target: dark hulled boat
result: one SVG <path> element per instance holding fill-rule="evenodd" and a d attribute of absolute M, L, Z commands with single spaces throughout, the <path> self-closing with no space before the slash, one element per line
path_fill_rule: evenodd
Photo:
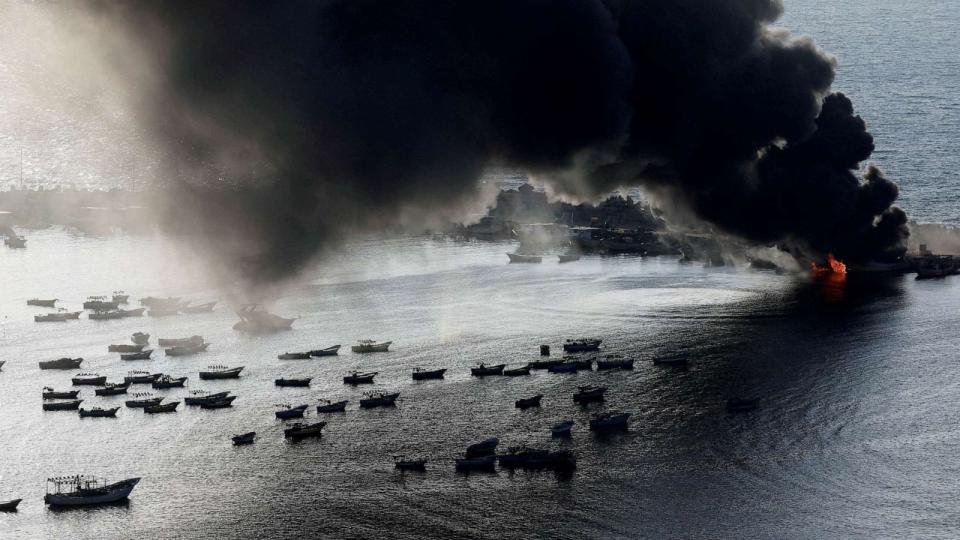
<path fill-rule="evenodd" d="M 186 356 L 198 354 L 206 351 L 210 344 L 211 343 L 203 343 L 198 345 L 178 346 L 171 347 L 164 350 L 165 355 L 173 357 Z"/>
<path fill-rule="evenodd" d="M 534 407 L 540 407 L 543 395 L 538 395 L 528 398 L 524 398 L 520 399 L 515 402 L 515 407 L 517 408 L 524 409 Z"/>
<path fill-rule="evenodd" d="M 303 418 L 304 414 L 308 407 L 309 406 L 305 404 L 294 407 L 288 406 L 275 412 L 275 417 L 282 420 L 296 418 Z"/>
<path fill-rule="evenodd" d="M 582 338 L 580 339 L 568 339 L 563 345 L 564 352 L 571 353 L 587 352 L 600 350 L 599 349 L 602 339 Z"/>
<path fill-rule="evenodd" d="M 444 379 L 444 375 L 447 370 L 444 368 L 433 370 L 424 370 L 421 368 L 415 368 L 412 374 L 412 380 Z"/>
<path fill-rule="evenodd" d="M 80 390 L 63 391 L 57 391 L 50 387 L 43 387 L 42 398 L 45 399 L 74 399 L 79 395 Z"/>
<path fill-rule="evenodd" d="M 68 358 L 60 358 L 56 360 L 46 361 L 39 362 L 39 367 L 43 370 L 58 369 L 62 370 L 79 368 L 81 363 L 83 362 L 83 358 Z"/>
<path fill-rule="evenodd" d="M 114 384 L 108 384 L 103 388 L 99 388 L 95 389 L 95 395 L 100 396 L 111 396 L 123 394 L 126 394 L 130 383 L 126 383 Z"/>
<path fill-rule="evenodd" d="M 47 411 L 77 410 L 83 400 L 71 400 L 69 401 L 45 402 L 42 405 L 42 410 Z"/>
<path fill-rule="evenodd" d="M 229 368 L 230 367 L 219 365 L 221 366 L 209 366 L 207 371 L 199 371 L 199 378 L 202 380 L 207 380 L 228 379 L 239 378 L 241 372 L 244 368 L 244 366 Z"/>
<path fill-rule="evenodd" d="M 232 407 L 232 403 L 238 396 L 227 396 L 227 397 L 217 400 L 206 402 L 201 403 L 200 406 L 203 409 L 216 409 L 227 408 Z"/>
<path fill-rule="evenodd" d="M 122 353 L 120 356 L 121 360 L 125 360 L 129 361 L 134 360 L 150 360 L 153 350 L 154 349 L 148 349 L 139 352 L 127 353 Z"/>
<path fill-rule="evenodd" d="M 310 352 L 286 352 L 278 355 L 278 359 L 283 360 L 303 360 L 312 358 Z"/>
<path fill-rule="evenodd" d="M 71 379 L 73 385 L 80 385 L 103 386 L 106 382 L 106 376 L 101 376 L 96 374 L 82 373 Z"/>
<path fill-rule="evenodd" d="M 190 396 L 184 398 L 184 403 L 187 405 L 201 405 L 205 403 L 209 403 L 222 400 L 228 397 L 230 393 L 230 391 L 214 393 L 210 393 L 202 390 L 193 392 Z"/>
<path fill-rule="evenodd" d="M 284 430 L 284 434 L 285 438 L 291 438 L 295 440 L 310 437 L 318 437 L 322 436 L 322 431 L 326 424 L 326 422 L 316 422 L 318 423 L 308 424 L 297 423 Z"/>
<path fill-rule="evenodd" d="M 125 406 L 129 408 L 146 408 L 144 407 L 159 405 L 163 401 L 164 397 L 148 397 L 150 394 L 138 394 L 136 399 L 128 400 L 125 402 Z"/>
<path fill-rule="evenodd" d="M 488 366 L 482 363 L 475 367 L 471 368 L 471 374 L 478 377 L 494 375 L 501 375 L 505 367 L 505 364 L 501 364 L 493 366 Z"/>
<path fill-rule="evenodd" d="M 574 393 L 573 397 L 573 401 L 581 404 L 604 401 L 606 390 L 607 392 L 607 387 L 587 386 L 583 386 L 578 389 L 578 392 Z"/>
<path fill-rule="evenodd" d="M 170 403 L 152 405 L 144 407 L 144 412 L 148 414 L 166 413 L 175 412 L 177 407 L 180 403 L 179 401 L 169 402 Z"/>
<path fill-rule="evenodd" d="M 133 478 L 110 484 L 103 480 L 92 477 L 79 475 L 67 477 L 48 478 L 47 492 L 44 498 L 44 502 L 51 507 L 62 506 L 84 506 L 111 503 L 126 499 L 139 482 L 141 478 Z"/>
<path fill-rule="evenodd" d="M 189 378 L 185 377 L 174 377 L 167 375 L 163 375 L 151 383 L 152 388 L 157 389 L 165 389 L 183 387 L 185 382 Z"/>
<path fill-rule="evenodd" d="M 255 441 L 256 432 L 249 432 L 239 435 L 235 435 L 231 438 L 234 446 L 246 445 L 251 444 Z"/>
<path fill-rule="evenodd" d="M 152 373 L 145 371 L 131 371 L 124 378 L 124 382 L 130 384 L 148 384 L 158 379 L 162 376 L 162 373 Z"/>
<path fill-rule="evenodd" d="M 31 306 L 46 307 L 54 307 L 58 299 L 39 299 L 35 298 L 33 299 L 27 300 L 27 305 Z"/>
<path fill-rule="evenodd" d="M 360 400 L 360 407 L 363 408 L 388 407 L 394 406 L 396 401 L 399 397 L 399 393 L 390 393 L 378 392 L 369 394 Z"/>
<path fill-rule="evenodd" d="M 506 369 L 501 373 L 505 376 L 524 376 L 530 374 L 530 366 L 524 366 L 518 368 L 510 369 Z"/>
<path fill-rule="evenodd" d="M 317 406 L 317 413 L 323 413 L 344 412 L 348 401 L 346 400 L 336 402 L 332 402 L 329 400 L 323 400 L 326 402 Z"/>
<path fill-rule="evenodd" d="M 281 387 L 309 387 L 312 379 L 310 376 L 305 378 L 283 378 L 275 379 L 275 385 Z"/>
<path fill-rule="evenodd" d="M 356 385 L 363 384 L 372 384 L 374 378 L 377 374 L 377 372 L 362 373 L 354 371 L 348 375 L 343 377 L 343 382 L 346 384 Z"/>
<path fill-rule="evenodd" d="M 90 417 L 98 418 L 99 417 L 115 417 L 119 407 L 104 409 L 99 407 L 95 407 L 91 409 L 86 409 L 80 408 L 78 412 L 81 418 Z"/>
<path fill-rule="evenodd" d="M 313 357 L 332 356 L 338 355 L 338 352 L 341 346 L 340 344 L 323 349 L 311 350 L 309 354 Z"/>

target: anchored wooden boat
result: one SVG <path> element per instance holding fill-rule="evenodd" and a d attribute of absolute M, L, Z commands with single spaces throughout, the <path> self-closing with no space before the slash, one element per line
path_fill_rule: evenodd
<path fill-rule="evenodd" d="M 170 347 L 194 347 L 202 345 L 205 343 L 204 338 L 198 335 L 195 335 L 187 338 L 159 338 L 158 343 L 159 347 L 163 348 Z"/>
<path fill-rule="evenodd" d="M 590 370 L 592 367 L 592 360 L 584 360 L 580 361 L 569 361 L 554 365 L 547 368 L 550 373 L 568 373 L 583 370 Z"/>
<path fill-rule="evenodd" d="M 193 355 L 206 351 L 210 344 L 211 343 L 203 343 L 199 345 L 179 346 L 170 347 L 164 350 L 166 356 L 175 357 Z"/>
<path fill-rule="evenodd" d="M 345 384 L 357 385 L 360 384 L 372 384 L 374 377 L 379 373 L 375 372 L 362 373 L 354 371 L 342 378 Z"/>
<path fill-rule="evenodd" d="M 597 360 L 597 371 L 606 370 L 620 369 L 623 370 L 632 370 L 634 367 L 634 359 L 608 358 L 608 359 Z"/>
<path fill-rule="evenodd" d="M 296 423 L 284 430 L 284 434 L 285 438 L 291 438 L 295 440 L 310 437 L 318 437 L 322 436 L 322 431 L 326 424 L 326 422 L 316 422 L 318 423 L 308 424 Z"/>
<path fill-rule="evenodd" d="M 108 346 L 108 352 L 129 353 L 133 353 L 140 352 L 144 349 L 145 345 L 127 344 L 112 344 Z"/>
<path fill-rule="evenodd" d="M 234 446 L 252 444 L 255 440 L 256 432 L 249 432 L 239 435 L 235 435 L 231 438 Z"/>
<path fill-rule="evenodd" d="M 599 350 L 600 345 L 602 341 L 601 339 L 585 338 L 579 339 L 568 339 L 563 345 L 564 352 L 571 353 L 586 352 Z"/>
<path fill-rule="evenodd" d="M 322 400 L 326 403 L 317 406 L 317 413 L 323 413 L 344 412 L 348 401 L 346 400 L 336 402 L 332 402 L 329 400 Z"/>
<path fill-rule="evenodd" d="M 275 385 L 281 387 L 309 387 L 312 379 L 310 376 L 305 378 L 283 378 L 275 379 Z"/>
<path fill-rule="evenodd" d="M 153 351 L 153 349 L 148 349 L 139 352 L 127 353 L 122 353 L 120 356 L 121 360 L 146 360 L 150 359 Z"/>
<path fill-rule="evenodd" d="M 524 255 L 513 253 L 507 253 L 508 258 L 510 263 L 542 263 L 542 257 L 534 255 Z"/>
<path fill-rule="evenodd" d="M 403 456 L 394 456 L 395 464 L 395 468 L 401 470 L 405 470 L 426 471 L 426 466 L 427 458 L 415 459 L 407 459 Z"/>
<path fill-rule="evenodd" d="M 58 299 L 39 299 L 35 298 L 27 300 L 27 305 L 33 306 L 44 307 L 54 307 Z"/>
<path fill-rule="evenodd" d="M 127 498 L 139 482 L 141 478 L 132 478 L 109 484 L 105 480 L 89 476 L 77 475 L 73 476 L 51 478 L 47 478 L 47 492 L 44 498 L 45 503 L 50 506 L 81 506 L 102 504 L 116 502 Z"/>
<path fill-rule="evenodd" d="M 447 370 L 445 368 L 433 370 L 424 370 L 418 367 L 413 369 L 412 378 L 414 380 L 443 379 L 444 375 Z"/>
<path fill-rule="evenodd" d="M 506 369 L 501 373 L 505 376 L 524 376 L 530 374 L 530 367 L 528 366 L 521 367 L 512 369 Z"/>
<path fill-rule="evenodd" d="M 80 390 L 63 391 L 57 391 L 50 387 L 44 387 L 42 393 L 43 399 L 74 399 L 79 395 Z"/>
<path fill-rule="evenodd" d="M 289 330 L 296 319 L 292 318 L 284 318 L 268 312 L 257 304 L 248 304 L 243 306 L 236 313 L 242 319 L 232 327 L 236 330 L 251 333 L 271 332 L 285 330 Z"/>
<path fill-rule="evenodd" d="M 579 387 L 579 391 L 573 394 L 573 401 L 582 404 L 593 402 L 599 402 L 604 401 L 605 394 L 607 390 L 607 387 L 589 386 Z"/>
<path fill-rule="evenodd" d="M 81 373 L 71 379 L 73 385 L 82 385 L 103 386 L 106 382 L 106 376 L 101 376 L 96 374 L 86 373 Z"/>
<path fill-rule="evenodd" d="M 151 383 L 152 388 L 157 389 L 166 389 L 179 387 L 183 387 L 185 382 L 189 377 L 174 377 L 167 375 L 163 375 Z"/>
<path fill-rule="evenodd" d="M 152 405 L 144 407 L 144 412 L 149 414 L 166 413 L 175 412 L 177 407 L 180 403 L 179 401 L 169 402 L 170 403 Z"/>
<path fill-rule="evenodd" d="M 218 400 L 208 402 L 204 402 L 199 405 L 203 409 L 214 409 L 227 408 L 232 407 L 232 403 L 238 396 L 228 396 Z"/>
<path fill-rule="evenodd" d="M 99 407 L 95 407 L 91 409 L 86 409 L 80 408 L 78 412 L 81 418 L 88 417 L 116 417 L 116 414 L 120 407 L 105 409 Z"/>
<path fill-rule="evenodd" d="M 119 303 L 107 300 L 105 296 L 90 296 L 83 304 L 83 309 L 88 310 L 106 311 L 117 310 Z"/>
<path fill-rule="evenodd" d="M 399 397 L 399 393 L 390 393 L 379 392 L 375 393 L 367 394 L 366 397 L 360 400 L 360 407 L 364 408 L 387 407 L 394 406 L 396 401 Z"/>
<path fill-rule="evenodd" d="M 60 312 L 34 316 L 35 322 L 64 322 L 68 320 L 74 320 L 79 319 L 81 312 L 70 312 L 62 311 Z"/>
<path fill-rule="evenodd" d="M 212 393 L 202 390 L 191 392 L 191 395 L 184 398 L 184 403 L 187 405 L 201 405 L 204 403 L 209 403 L 222 400 L 228 397 L 230 393 L 229 391 L 224 392 Z"/>
<path fill-rule="evenodd" d="M 121 317 L 139 317 L 143 315 L 145 308 L 136 308 L 134 309 L 126 310 L 120 309 Z"/>
<path fill-rule="evenodd" d="M 22 500 L 23 499 L 12 499 L 14 500 L 4 501 L 0 502 L 0 511 L 16 511 L 17 507 Z"/>
<path fill-rule="evenodd" d="M 302 360 L 311 358 L 311 352 L 286 352 L 278 355 L 278 359 L 283 360 Z"/>
<path fill-rule="evenodd" d="M 145 371 L 130 371 L 127 376 L 124 377 L 124 382 L 130 384 L 148 384 L 160 378 L 164 374 L 160 373 L 152 373 Z"/>
<path fill-rule="evenodd" d="M 543 395 L 538 395 L 528 398 L 524 398 L 520 399 L 515 402 L 515 407 L 517 408 L 524 409 L 534 407 L 540 407 Z"/>
<path fill-rule="evenodd" d="M 479 377 L 493 375 L 501 375 L 505 367 L 505 364 L 501 364 L 493 366 L 488 366 L 482 363 L 475 367 L 471 368 L 471 375 Z"/>
<path fill-rule="evenodd" d="M 226 366 L 219 365 L 217 366 L 209 366 L 207 371 L 199 371 L 199 378 L 203 380 L 230 379 L 239 377 L 240 373 L 244 368 L 244 366 L 234 367 L 236 368 L 230 368 Z"/>
<path fill-rule="evenodd" d="M 392 341 L 382 342 L 377 342 L 373 340 L 359 340 L 356 345 L 350 346 L 353 353 L 359 353 L 388 352 L 388 348 L 392 343 Z"/>
<path fill-rule="evenodd" d="M 558 365 L 563 363 L 563 360 L 557 359 L 550 360 L 534 361 L 527 364 L 530 369 L 549 369 L 550 367 Z"/>
<path fill-rule="evenodd" d="M 125 406 L 129 408 L 146 408 L 144 407 L 159 405 L 163 401 L 164 397 L 146 397 L 150 394 L 138 394 L 139 398 L 126 401 Z"/>
<path fill-rule="evenodd" d="M 80 403 L 84 400 L 72 400 L 68 401 L 48 402 L 42 403 L 42 410 L 47 411 L 78 410 Z"/>
<path fill-rule="evenodd" d="M 126 394 L 130 383 L 126 383 L 111 384 L 107 383 L 104 388 L 99 388 L 95 389 L 95 395 L 100 396 L 111 396 L 123 394 Z"/>
<path fill-rule="evenodd" d="M 88 319 L 93 320 L 114 320 L 119 319 L 124 317 L 123 312 L 118 310 L 113 310 L 109 311 L 96 311 L 88 314 Z"/>
<path fill-rule="evenodd" d="M 324 349 L 313 350 L 309 352 L 310 356 L 315 357 L 328 356 L 332 356 L 337 355 L 341 345 L 338 344 Z"/>
<path fill-rule="evenodd" d="M 304 404 L 295 407 L 287 406 L 281 410 L 275 411 L 275 417 L 282 420 L 296 418 L 303 418 L 305 412 L 309 405 Z"/>

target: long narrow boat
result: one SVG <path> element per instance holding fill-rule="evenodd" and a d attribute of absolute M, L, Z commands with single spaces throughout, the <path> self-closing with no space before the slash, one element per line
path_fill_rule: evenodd
<path fill-rule="evenodd" d="M 528 367 L 533 370 L 548 369 L 553 366 L 563 363 L 563 360 L 557 359 L 553 359 L 551 360 L 545 360 L 529 362 L 527 366 Z"/>
<path fill-rule="evenodd" d="M 324 349 L 311 350 L 309 354 L 313 357 L 332 356 L 337 355 L 341 345 L 338 344 Z"/>
<path fill-rule="evenodd" d="M 507 253 L 508 258 L 510 263 L 542 263 L 542 257 L 534 255 L 525 255 L 513 253 Z"/>
<path fill-rule="evenodd" d="M 95 407 L 91 409 L 86 409 L 80 408 L 78 412 L 81 418 L 90 417 L 116 417 L 116 414 L 120 407 L 105 409 L 99 407 Z"/>
<path fill-rule="evenodd" d="M 153 405 L 144 407 L 144 412 L 149 414 L 164 413 L 175 412 L 176 408 L 180 403 L 179 401 L 169 402 L 169 403 Z"/>
<path fill-rule="evenodd" d="M 122 353 L 120 356 L 121 360 L 125 360 L 129 361 L 134 360 L 150 360 L 153 350 L 154 349 L 147 349 L 139 352 L 129 353 Z"/>
<path fill-rule="evenodd" d="M 455 466 L 457 471 L 484 470 L 494 470 L 497 458 L 495 455 L 489 455 L 475 458 L 459 458 L 455 460 Z"/>
<path fill-rule="evenodd" d="M 4 501 L 0 502 L 0 511 L 16 511 L 17 507 L 22 500 L 23 499 L 12 499 L 14 500 Z"/>
<path fill-rule="evenodd" d="M 278 359 L 283 360 L 295 360 L 310 359 L 311 357 L 310 352 L 286 352 L 278 355 Z"/>
<path fill-rule="evenodd" d="M 79 317 L 82 312 L 68 312 L 64 311 L 57 313 L 52 313 L 40 315 L 35 315 L 34 318 L 35 322 L 64 322 L 68 320 L 72 320 L 79 319 Z"/>
<path fill-rule="evenodd" d="M 100 396 L 111 396 L 123 394 L 126 394 L 130 384 L 125 382 L 126 383 L 114 384 L 106 384 L 104 388 L 97 388 L 95 391 L 95 395 Z"/>
<path fill-rule="evenodd" d="M 136 399 L 126 401 L 125 406 L 129 408 L 141 408 L 158 405 L 163 401 L 164 397 L 149 397 L 141 396 Z"/>
<path fill-rule="evenodd" d="M 44 501 L 48 506 L 81 506 L 102 504 L 116 502 L 127 498 L 141 478 L 132 478 L 109 484 L 105 480 L 81 475 L 47 479 L 48 485 Z"/>
<path fill-rule="evenodd" d="M 240 373 L 245 367 L 241 366 L 233 368 L 229 368 L 225 366 L 210 366 L 208 371 L 199 371 L 199 378 L 203 380 L 227 379 L 236 378 L 240 377 Z"/>
<path fill-rule="evenodd" d="M 121 317 L 139 317 L 143 315 L 145 308 L 134 308 L 136 309 L 124 310 L 119 310 Z"/>
<path fill-rule="evenodd" d="M 403 456 L 394 456 L 395 464 L 395 468 L 401 470 L 425 471 L 427 460 L 426 458 L 414 459 L 407 459 Z"/>
<path fill-rule="evenodd" d="M 73 385 L 80 385 L 103 386 L 106 382 L 106 376 L 101 376 L 96 374 L 86 373 L 81 373 L 71 379 Z"/>
<path fill-rule="evenodd" d="M 188 378 L 186 376 L 182 377 L 174 377 L 167 375 L 163 375 L 151 383 L 152 388 L 157 389 L 166 389 L 170 388 L 183 387 L 185 382 Z"/>
<path fill-rule="evenodd" d="M 145 345 L 129 344 L 112 344 L 108 346 L 108 352 L 127 353 L 133 353 L 140 352 L 144 349 Z"/>
<path fill-rule="evenodd" d="M 323 413 L 344 412 L 348 401 L 346 400 L 336 402 L 332 402 L 329 400 L 324 400 L 325 404 L 317 405 L 317 413 Z"/>
<path fill-rule="evenodd" d="M 632 359 L 612 358 L 597 360 L 597 371 L 618 369 L 625 370 L 632 370 L 634 367 L 634 360 Z"/>
<path fill-rule="evenodd" d="M 591 430 L 596 431 L 626 431 L 628 427 L 627 422 L 631 413 L 604 413 L 595 416 L 591 419 L 589 425 Z"/>
<path fill-rule="evenodd" d="M 284 434 L 285 438 L 291 438 L 295 440 L 310 437 L 318 437 L 322 436 L 322 431 L 326 424 L 326 422 L 320 422 L 308 424 L 297 423 L 284 430 Z"/>
<path fill-rule="evenodd" d="M 27 305 L 33 306 L 44 307 L 55 307 L 55 303 L 56 303 L 58 299 L 39 299 L 35 298 L 33 299 L 27 300 Z"/>
<path fill-rule="evenodd" d="M 230 392 L 228 391 L 215 393 L 211 393 L 201 390 L 191 392 L 191 395 L 184 398 L 184 403 L 187 405 L 200 405 L 221 400 L 229 396 Z"/>
<path fill-rule="evenodd" d="M 375 342 L 377 341 L 366 339 L 368 340 L 359 340 L 356 345 L 351 346 L 352 353 L 359 353 L 388 352 L 388 348 L 392 343 L 392 341 L 382 342 Z"/>
<path fill-rule="evenodd" d="M 228 396 L 218 400 L 207 402 L 201 403 L 200 406 L 203 409 L 214 409 L 227 408 L 232 407 L 232 403 L 238 396 Z"/>
<path fill-rule="evenodd" d="M 275 379 L 275 385 L 279 387 L 309 387 L 312 379 L 311 377 L 307 377 L 303 378 L 281 378 Z"/>
<path fill-rule="evenodd" d="M 582 404 L 594 402 L 600 402 L 604 401 L 607 389 L 606 387 L 592 386 L 579 387 L 578 392 L 573 394 L 573 401 Z"/>
<path fill-rule="evenodd" d="M 378 392 L 369 394 L 360 400 L 360 407 L 363 408 L 388 407 L 394 406 L 396 401 L 399 397 L 400 393 L 390 393 Z"/>
<path fill-rule="evenodd" d="M 589 338 L 581 338 L 579 339 L 568 339 L 563 345 L 564 352 L 570 353 L 587 352 L 599 350 L 600 345 L 602 341 L 601 339 Z"/>
<path fill-rule="evenodd" d="M 123 312 L 118 310 L 110 310 L 108 311 L 95 311 L 87 315 L 89 320 L 114 320 L 123 318 L 124 316 Z"/>
<path fill-rule="evenodd" d="M 130 384 L 148 384 L 160 378 L 164 374 L 160 373 L 152 373 L 145 371 L 130 371 L 127 376 L 124 377 L 124 382 Z"/>
<path fill-rule="evenodd" d="M 501 375 L 505 367 L 505 364 L 501 364 L 493 366 L 488 366 L 482 363 L 475 367 L 471 368 L 471 375 L 480 377 L 492 375 Z"/>
<path fill-rule="evenodd" d="M 346 384 L 356 385 L 363 384 L 372 384 L 374 377 L 379 373 L 373 372 L 362 373 L 354 371 L 343 377 L 343 382 Z"/>
<path fill-rule="evenodd" d="M 255 441 L 256 432 L 249 432 L 239 435 L 235 435 L 231 438 L 234 446 L 246 445 L 251 444 Z"/>
<path fill-rule="evenodd" d="M 179 346 L 170 347 L 164 350 L 165 355 L 173 357 L 194 355 L 206 351 L 210 344 L 211 343 L 203 343 L 199 345 Z"/>
<path fill-rule="evenodd" d="M 198 335 L 194 335 L 187 338 L 160 338 L 158 341 L 158 346 L 162 348 L 171 347 L 184 347 L 197 346 L 201 345 L 205 342 L 204 338 Z"/>
<path fill-rule="evenodd" d="M 506 369 L 501 373 L 505 376 L 524 376 L 530 374 L 530 366 L 524 366 L 518 368 L 510 369 Z"/>
<path fill-rule="evenodd" d="M 103 311 L 116 310 L 119 304 L 116 302 L 105 300 L 105 297 L 101 296 L 90 296 L 83 304 L 83 309 L 88 310 L 96 310 Z"/>
<path fill-rule="evenodd" d="M 74 399 L 79 395 L 80 390 L 63 391 L 57 391 L 50 387 L 43 387 L 42 398 L 45 399 Z"/>
<path fill-rule="evenodd" d="M 68 401 L 46 402 L 42 403 L 42 410 L 47 411 L 78 410 L 80 403 L 84 400 L 72 400 Z"/>
<path fill-rule="evenodd" d="M 433 370 L 424 370 L 421 368 L 415 368 L 412 374 L 412 380 L 444 379 L 444 374 L 448 370 L 444 368 Z"/>
<path fill-rule="evenodd" d="M 305 404 L 294 407 L 287 406 L 281 410 L 275 411 L 275 417 L 282 420 L 296 418 L 303 418 L 305 412 L 309 406 Z"/>

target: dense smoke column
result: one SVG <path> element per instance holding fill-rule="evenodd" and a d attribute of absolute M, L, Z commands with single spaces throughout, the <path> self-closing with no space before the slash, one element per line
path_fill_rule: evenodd
<path fill-rule="evenodd" d="M 616 187 L 642 181 L 721 229 L 757 242 L 784 242 L 815 255 L 830 251 L 842 258 L 865 260 L 900 248 L 905 232 L 903 212 L 891 207 L 897 188 L 873 168 L 860 180 L 855 171 L 873 149 L 872 139 L 844 96 L 829 94 L 835 63 L 810 42 L 769 26 L 781 15 L 780 2 L 768 0 L 481 0 L 395 0 L 330 0 L 310 2 L 132 2 L 121 8 L 95 3 L 152 41 L 161 64 L 160 87 L 153 92 L 150 121 L 171 148 L 182 190 L 169 207 L 169 222 L 210 239 L 209 249 L 230 265 L 240 262 L 248 280 L 272 282 L 294 274 L 343 231 L 393 225 L 400 216 L 444 209 L 472 195 L 477 177 L 492 160 L 546 174 L 561 192 L 594 196 Z"/>

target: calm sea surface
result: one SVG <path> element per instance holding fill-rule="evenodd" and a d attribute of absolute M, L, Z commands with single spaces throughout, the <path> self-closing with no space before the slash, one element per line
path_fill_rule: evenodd
<path fill-rule="evenodd" d="M 0 538 L 528 538 L 641 537 L 664 538 L 956 538 L 960 533 L 960 380 L 956 354 L 960 346 L 960 279 L 920 282 L 907 278 L 822 284 L 799 276 L 679 264 L 675 258 L 586 258 L 572 264 L 507 265 L 508 244 L 460 243 L 419 238 L 357 242 L 310 273 L 305 282 L 281 293 L 271 310 L 300 318 L 289 332 L 253 337 L 235 333 L 231 299 L 205 281 L 191 256 L 161 236 L 88 236 L 53 229 L 28 232 L 28 250 L 0 250 L 0 427 L 0 500 L 24 498 L 18 513 L 0 513 Z M 787 2 L 784 25 L 810 35 L 840 59 L 837 88 L 849 94 L 877 137 L 876 162 L 902 184 L 902 203 L 918 220 L 960 223 L 957 180 L 960 115 L 960 3 L 939 1 L 852 1 L 796 0 Z M 69 388 L 73 371 L 39 371 L 37 361 L 82 355 L 85 369 L 119 380 L 132 368 L 189 376 L 188 388 L 156 392 L 177 401 L 192 389 L 230 390 L 239 396 L 232 409 L 207 411 L 182 406 L 175 414 L 151 415 L 122 407 L 116 419 L 79 419 L 75 413 L 41 411 L 41 387 Z M 36 325 L 28 297 L 56 297 L 76 309 L 86 296 L 124 289 L 135 299 L 148 295 L 222 301 L 212 314 Z M 477 379 L 468 370 L 478 362 L 520 365 L 538 358 L 538 345 L 579 336 L 602 336 L 605 351 L 637 359 L 635 371 Z M 504 447 L 521 444 L 574 450 L 580 467 L 569 477 L 547 472 L 458 475 L 452 462 L 467 444 L 495 435 Z M 42 504 L 45 477 L 80 473 L 143 478 L 127 505 L 53 512 Z M 206 354 L 176 359 L 157 354 L 148 362 L 122 362 L 106 345 L 126 342 L 135 330 L 166 338 L 202 334 L 212 345 Z M 316 404 L 319 399 L 350 399 L 347 413 L 329 416 L 323 439 L 285 442 L 274 404 Z M 394 409 L 356 410 L 363 391 L 343 385 L 340 378 L 351 369 L 378 371 L 376 390 L 400 391 L 402 400 Z M 599 438 L 585 428 L 591 413 L 618 409 L 632 413 L 630 432 Z M 577 408 L 570 395 L 585 383 L 609 386 L 607 403 Z M 344 344 L 340 357 L 280 362 L 277 353 Z M 240 380 L 200 382 L 196 373 L 212 363 L 246 367 Z M 394 341 L 390 354 L 353 355 L 347 347 L 360 337 Z M 649 359 L 680 350 L 690 353 L 691 367 L 681 371 L 653 366 Z M 731 396 L 759 397 L 762 407 L 749 415 L 729 415 L 723 404 Z M 394 471 L 392 454 L 429 457 L 426 474 Z M 564 418 L 577 421 L 571 441 L 552 441 L 548 427 Z M 411 381 L 414 366 L 449 368 L 444 381 Z M 275 388 L 279 376 L 313 376 L 311 388 Z M 84 406 L 122 405 L 123 397 L 98 398 L 83 388 Z M 517 411 L 515 399 L 543 393 L 543 408 Z M 253 446 L 231 447 L 231 434 L 257 430 Z"/>

